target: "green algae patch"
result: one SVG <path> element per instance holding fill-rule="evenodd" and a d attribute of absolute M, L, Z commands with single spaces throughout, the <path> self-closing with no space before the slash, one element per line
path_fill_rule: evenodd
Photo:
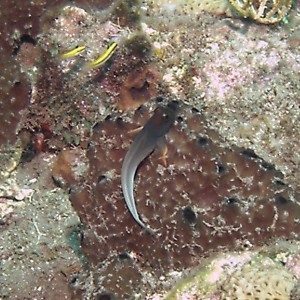
<path fill-rule="evenodd" d="M 259 249 L 250 251 L 221 254 L 217 256 L 209 258 L 203 261 L 198 269 L 194 269 L 191 273 L 181 280 L 178 280 L 173 287 L 163 299 L 168 300 L 191 299 L 225 299 L 245 299 L 246 296 L 251 296 L 251 299 L 266 299 L 269 295 L 273 299 L 298 299 L 296 296 L 299 292 L 297 267 L 299 263 L 299 250 L 296 249 L 300 244 L 283 241 L 280 241 L 273 245 Z"/>
<path fill-rule="evenodd" d="M 209 276 L 211 269 L 210 271 L 209 263 L 208 263 L 199 270 L 193 275 L 191 275 L 184 279 L 178 281 L 176 285 L 169 293 L 166 297 L 165 300 L 175 300 L 179 299 L 178 297 L 186 293 L 200 295 L 205 295 L 210 293 L 214 291 L 216 287 L 216 284 L 209 283 Z"/>
<path fill-rule="evenodd" d="M 166 296 L 165 300 L 175 300 L 180 299 L 184 296 L 197 296 L 201 295 L 202 297 L 214 295 L 218 290 L 220 284 L 226 280 L 227 276 L 233 272 L 237 265 L 243 264 L 249 260 L 254 255 L 249 252 L 245 252 L 242 254 L 235 253 L 233 254 L 225 254 L 214 257 L 209 258 L 203 261 L 200 267 L 196 269 L 192 272 L 185 278 L 177 282 L 176 284 Z"/>
<path fill-rule="evenodd" d="M 84 226 L 80 224 L 73 229 L 73 230 L 68 233 L 66 237 L 68 245 L 69 245 L 79 259 L 81 263 L 86 264 L 87 262 L 87 260 L 84 254 L 81 249 L 80 240 L 80 233 L 84 228 Z"/>

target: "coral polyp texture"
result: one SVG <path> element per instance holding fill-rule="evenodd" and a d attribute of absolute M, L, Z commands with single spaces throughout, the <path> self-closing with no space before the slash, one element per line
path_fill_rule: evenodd
<path fill-rule="evenodd" d="M 271 165 L 260 158 L 251 150 L 234 147 L 228 148 L 216 132 L 210 129 L 200 112 L 188 106 L 181 104 L 177 120 L 167 135 L 167 167 L 163 166 L 160 153 L 155 153 L 146 158 L 139 168 L 135 181 L 135 198 L 138 211 L 142 219 L 157 233 L 154 237 L 145 231 L 134 221 L 125 204 L 121 190 L 121 164 L 132 139 L 131 131 L 144 124 L 149 118 L 158 104 L 155 101 L 141 107 L 131 115 L 122 117 L 111 116 L 94 127 L 87 154 L 90 166 L 86 181 L 72 190 L 70 199 L 82 222 L 86 227 L 82 240 L 82 248 L 88 259 L 95 266 L 109 258 L 125 253 L 140 253 L 141 264 L 156 278 L 172 270 L 180 270 L 197 265 L 199 258 L 224 249 L 241 249 L 245 246 L 262 244 L 280 237 L 298 239 L 300 231 L 300 214 L 299 195 L 282 181 L 282 174 Z"/>

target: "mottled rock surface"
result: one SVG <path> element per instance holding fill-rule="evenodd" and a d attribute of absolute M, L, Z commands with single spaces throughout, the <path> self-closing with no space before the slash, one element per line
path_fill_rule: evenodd
<path fill-rule="evenodd" d="M 202 262 L 202 258 L 232 249 L 242 253 L 244 248 L 252 250 L 282 239 L 299 240 L 299 85 L 299 66 L 300 25 L 299 2 L 295 2 L 285 23 L 269 27 L 222 15 L 232 16 L 223 0 L 201 1 L 173 1 L 131 1 L 30 1 L 21 5 L 16 1 L 4 1 L 0 3 L 1 56 L 2 75 L 0 85 L 0 165 L 0 254 L 1 258 L 0 297 L 15 299 L 40 297 L 55 299 L 59 296 L 69 299 L 140 299 L 169 289 L 175 278 L 179 279 L 186 271 Z M 143 221 L 158 232 L 154 237 L 143 231 L 133 220 L 124 202 L 120 185 L 120 177 L 122 161 L 134 137 L 130 131 L 145 124 L 158 104 L 153 99 L 158 96 L 181 102 L 181 112 L 166 138 L 168 147 L 167 167 L 163 165 L 160 152 L 156 150 L 139 165 L 134 187 L 138 211 Z M 112 40 L 119 44 L 110 60 L 97 68 L 87 68 L 88 64 L 104 52 Z M 81 44 L 87 48 L 84 53 L 64 60 L 60 55 Z M 287 263 L 297 274 L 299 259 L 295 256 Z M 81 225 L 72 208 L 71 203 L 80 217 Z"/>
<path fill-rule="evenodd" d="M 199 111 L 182 104 L 177 120 L 167 135 L 168 152 L 167 156 L 168 166 L 163 167 L 159 153 L 154 153 L 144 160 L 138 170 L 135 181 L 135 197 L 138 211 L 141 217 L 156 233 L 154 237 L 144 230 L 134 221 L 125 204 L 120 185 L 120 178 L 122 161 L 132 139 L 130 131 L 144 124 L 151 115 L 155 106 L 160 104 L 153 102 L 139 108 L 132 116 L 116 117 L 112 116 L 94 127 L 87 154 L 90 166 L 86 180 L 72 190 L 70 200 L 86 229 L 83 233 L 82 248 L 88 259 L 95 266 L 110 258 L 117 257 L 123 253 L 135 253 L 140 256 L 139 264 L 156 278 L 167 272 L 184 269 L 196 265 L 199 259 L 216 251 L 242 248 L 270 242 L 277 238 L 287 238 L 298 239 L 300 231 L 299 219 L 300 215 L 299 196 L 296 191 L 284 183 L 282 174 L 272 165 L 263 160 L 252 151 L 234 146 L 230 148 L 226 147 L 216 131 L 210 129 Z"/>

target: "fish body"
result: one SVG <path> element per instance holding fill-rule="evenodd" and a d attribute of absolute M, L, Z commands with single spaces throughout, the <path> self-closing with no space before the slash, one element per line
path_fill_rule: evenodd
<path fill-rule="evenodd" d="M 93 68 L 101 65 L 108 61 L 112 56 L 114 53 L 118 45 L 116 42 L 111 42 L 113 43 L 110 43 L 106 50 L 95 60 L 89 63 L 88 66 L 89 67 Z"/>
<path fill-rule="evenodd" d="M 85 51 L 86 47 L 84 46 L 76 46 L 76 47 L 69 51 L 62 54 L 61 53 L 61 58 L 72 58 L 70 57 L 76 56 L 80 54 L 84 51 Z"/>
<path fill-rule="evenodd" d="M 133 190 L 134 186 L 134 179 L 136 171 L 139 165 L 148 155 L 152 153 L 160 139 L 167 133 L 174 122 L 177 114 L 177 105 L 175 102 L 171 102 L 168 106 L 156 108 L 152 117 L 147 122 L 141 131 L 137 134 L 126 155 L 122 164 L 121 181 L 122 189 L 126 204 L 134 220 L 143 228 L 150 233 L 154 235 L 154 231 L 143 223 L 138 214 L 135 203 Z"/>

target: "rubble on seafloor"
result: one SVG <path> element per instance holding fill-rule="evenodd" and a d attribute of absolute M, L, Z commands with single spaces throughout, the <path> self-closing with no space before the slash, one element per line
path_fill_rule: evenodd
<path fill-rule="evenodd" d="M 6 299 L 35 298 L 55 299 L 60 294 L 63 299 L 201 299 L 249 299 L 266 295 L 283 299 L 298 299 L 299 291 L 299 237 L 300 229 L 298 136 L 300 131 L 297 97 L 299 89 L 299 4 L 295 3 L 291 11 L 278 26 L 263 26 L 239 18 L 227 1 L 140 1 L 76 1 L 70 5 L 31 2 L 18 10 L 26 12 L 3 24 L 3 53 L 9 58 L 1 60 L 5 81 L 1 81 L 1 152 L 0 187 L 1 255 L 0 296 Z M 133 131 L 147 122 L 156 107 L 175 100 L 180 104 L 178 117 L 166 137 L 167 165 L 163 164 L 158 150 L 141 162 L 134 183 L 134 191 L 138 212 L 144 222 L 156 231 L 156 236 L 148 235 L 133 219 L 126 206 L 122 195 L 120 179 L 122 161 L 134 137 Z M 88 65 L 106 51 L 112 41 L 118 45 L 105 64 L 92 68 Z M 217 264 L 225 272 L 212 282 L 206 279 Z M 83 45 L 83 53 L 65 59 L 62 54 Z M 277 244 L 286 239 L 290 241 L 280 248 Z M 14 5 L 5 0 L 0 6 Z M 281 275 L 285 282 L 277 281 Z M 69 192 L 69 203 L 65 191 Z"/>

